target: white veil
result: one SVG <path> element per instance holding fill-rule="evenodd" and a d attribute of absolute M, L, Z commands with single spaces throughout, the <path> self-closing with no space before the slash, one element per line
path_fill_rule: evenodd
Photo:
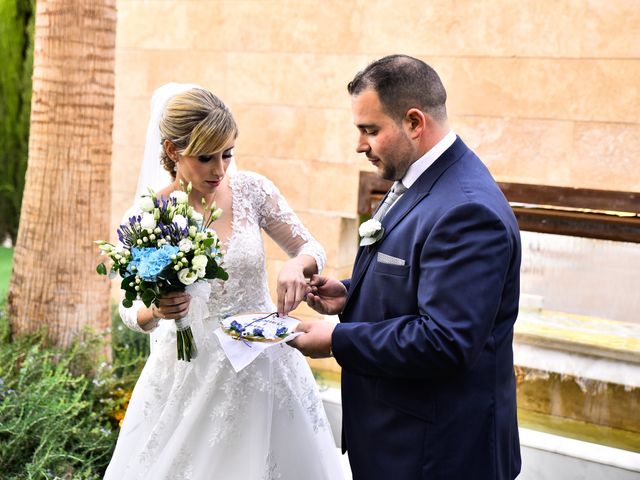
<path fill-rule="evenodd" d="M 160 161 L 161 141 L 159 126 L 164 110 L 166 103 L 174 96 L 185 91 L 195 88 L 203 88 L 196 84 L 176 83 L 172 82 L 163 85 L 157 88 L 154 92 L 151 99 L 151 108 L 150 117 L 147 129 L 145 146 L 143 159 L 138 180 L 134 203 L 138 202 L 142 195 L 146 193 L 149 187 L 156 191 L 160 190 L 172 182 L 171 175 L 165 170 Z M 228 175 L 236 170 L 235 161 L 233 159 L 227 171 Z"/>

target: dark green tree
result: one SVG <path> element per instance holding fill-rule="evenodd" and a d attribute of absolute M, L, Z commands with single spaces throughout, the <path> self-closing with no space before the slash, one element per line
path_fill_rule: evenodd
<path fill-rule="evenodd" d="M 14 244 L 17 236 L 28 154 L 28 144 L 31 102 L 31 79 L 33 67 L 33 43 L 35 0 L 0 0 L 0 58 L 3 64 L 0 73 L 0 243 L 9 237 Z"/>

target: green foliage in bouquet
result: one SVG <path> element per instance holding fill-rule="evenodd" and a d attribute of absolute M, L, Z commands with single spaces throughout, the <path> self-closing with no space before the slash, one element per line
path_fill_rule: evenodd
<path fill-rule="evenodd" d="M 31 105 L 31 79 L 33 67 L 33 43 L 35 0 L 0 0 L 0 56 L 2 63 L 0 70 L 0 144 L 3 148 L 0 152 L 0 243 L 9 237 L 15 245 L 27 163 L 30 113 Z"/>
<path fill-rule="evenodd" d="M 129 396 L 141 369 L 148 347 L 148 338 L 137 336 L 133 340 L 124 332 L 118 329 L 122 324 L 118 317 L 114 319 L 113 340 L 113 363 L 107 363 L 100 359 L 108 345 L 105 337 L 87 332 L 67 351 L 46 345 L 44 332 L 10 340 L 8 322 L 3 308 L 0 318 L 0 462 L 2 479 L 97 479 L 102 477 L 113 452 L 119 428 Z"/>

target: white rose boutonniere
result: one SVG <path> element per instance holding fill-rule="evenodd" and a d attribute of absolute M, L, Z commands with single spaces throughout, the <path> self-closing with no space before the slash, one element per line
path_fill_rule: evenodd
<path fill-rule="evenodd" d="M 378 241 L 382 237 L 384 233 L 384 229 L 379 221 L 375 219 L 371 219 L 362 223 L 359 228 L 359 234 L 361 238 L 360 246 L 366 246 L 371 245 Z"/>

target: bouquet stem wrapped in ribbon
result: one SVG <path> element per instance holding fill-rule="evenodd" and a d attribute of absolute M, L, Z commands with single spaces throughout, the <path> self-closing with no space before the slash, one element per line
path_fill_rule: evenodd
<path fill-rule="evenodd" d="M 188 286 L 184 289 L 191 297 L 188 315 L 176 321 L 176 334 L 178 359 L 188 361 L 197 357 L 198 352 L 191 328 L 192 322 L 197 319 L 202 319 L 208 315 L 208 303 L 211 290 L 211 285 L 207 282 L 197 282 Z"/>
<path fill-rule="evenodd" d="M 193 319 L 203 317 L 208 312 L 206 307 L 210 290 L 207 279 L 228 279 L 228 275 L 221 266 L 222 256 L 220 241 L 215 231 L 209 228 L 222 212 L 214 202 L 209 206 L 202 198 L 203 215 L 188 204 L 188 196 L 191 191 L 191 183 L 185 188 L 181 181 L 181 190 L 173 191 L 168 199 L 158 199 L 152 189 L 141 200 L 139 206 L 142 213 L 131 217 L 117 231 L 119 241 L 116 245 L 103 241 L 97 241 L 102 254 L 108 256 L 112 263 L 109 273 L 110 279 L 118 275 L 122 278 L 121 287 L 124 292 L 123 307 L 130 308 L 135 300 L 141 300 L 148 308 L 153 304 L 158 305 L 159 298 L 170 292 L 187 291 L 192 296 L 188 315 L 176 321 L 178 359 L 189 361 L 197 356 L 197 349 L 190 326 Z M 107 274 L 107 267 L 101 262 L 96 269 L 99 274 Z"/>

